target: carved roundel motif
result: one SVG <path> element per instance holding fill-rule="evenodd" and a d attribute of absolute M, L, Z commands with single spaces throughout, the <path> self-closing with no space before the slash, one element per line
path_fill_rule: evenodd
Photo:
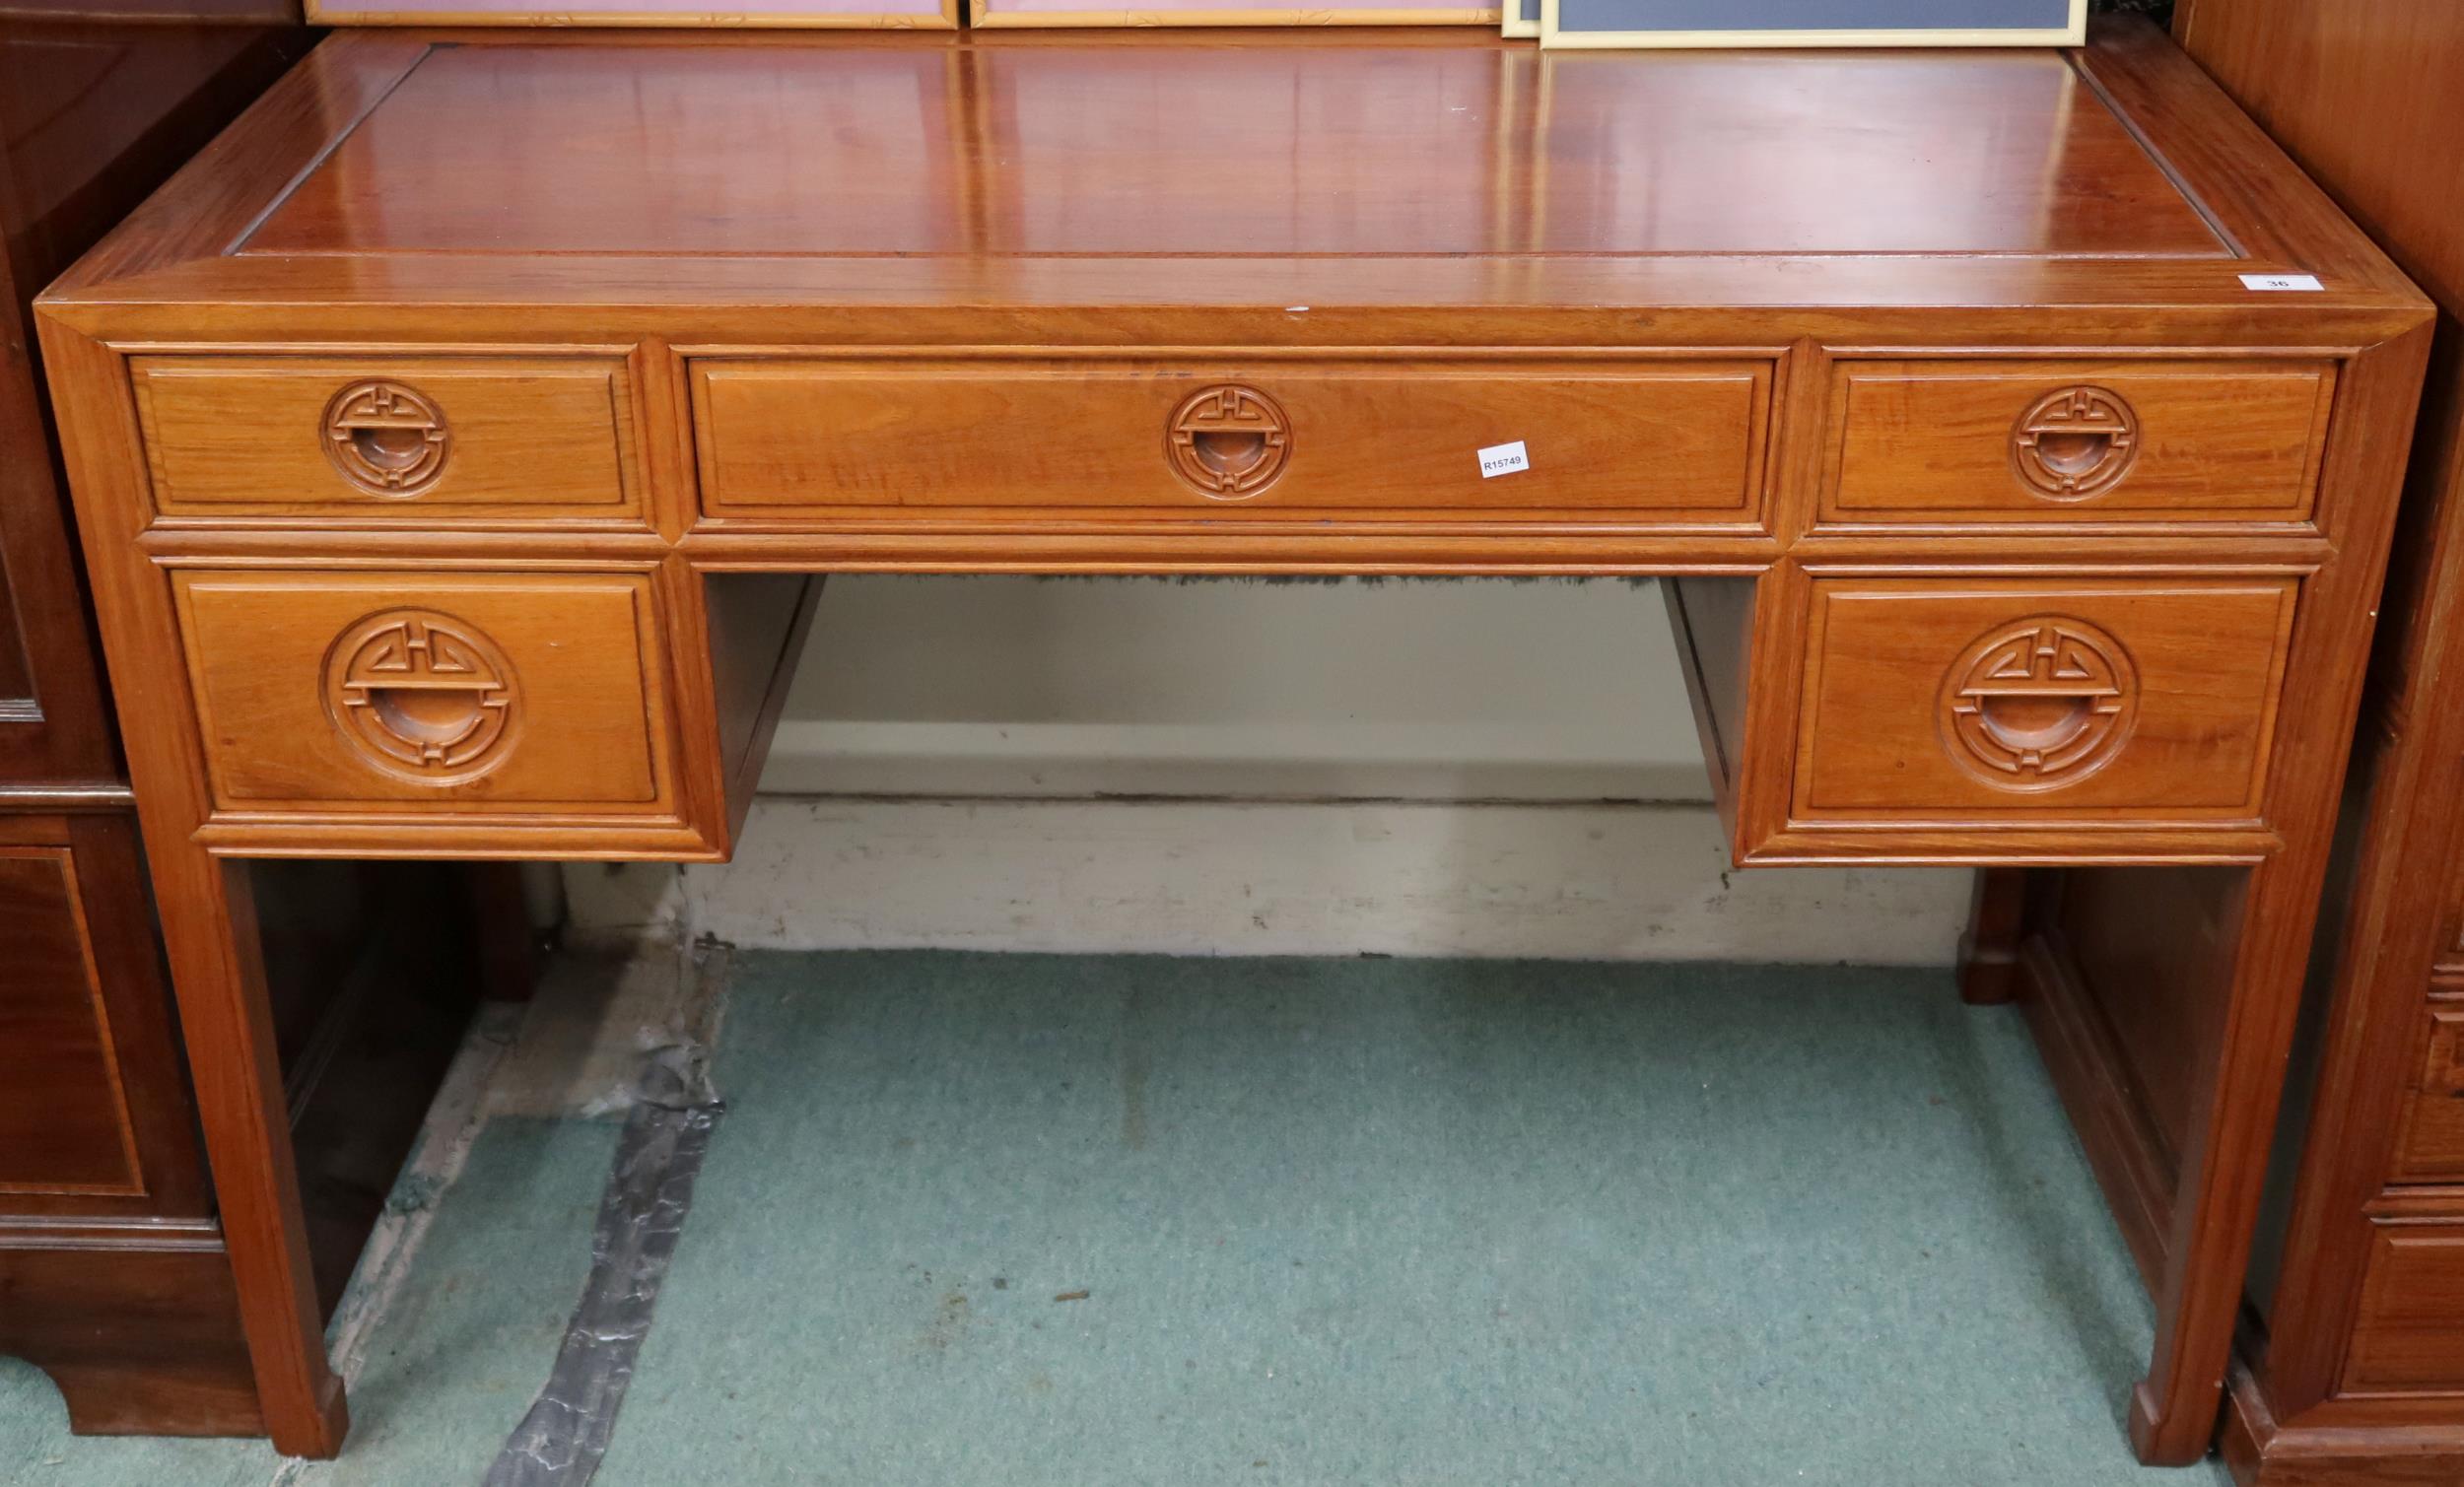
<path fill-rule="evenodd" d="M 370 494 L 391 498 L 415 497 L 441 477 L 452 439 L 441 411 L 429 397 L 398 381 L 373 380 L 347 386 L 328 403 L 322 421 L 323 445 L 330 460 L 349 482 Z"/>
<path fill-rule="evenodd" d="M 1283 472 L 1290 453 L 1289 424 L 1282 409 L 1262 391 L 1235 383 L 1207 387 L 1186 398 L 1175 411 L 1167 427 L 1166 451 L 1173 470 L 1186 483 L 1209 498 L 1225 501 L 1245 500 L 1261 492 Z"/>
<path fill-rule="evenodd" d="M 2035 495 L 2059 501 L 2083 500 L 2109 490 L 2127 474 L 2138 456 L 2140 444 L 2137 415 L 2125 399 L 2108 389 L 2085 385 L 2061 388 L 2039 398 L 2019 419 L 2013 430 L 2013 466 L 2019 480 Z"/>
<path fill-rule="evenodd" d="M 497 766 L 510 752 L 521 723 L 519 683 L 498 645 L 474 626 L 439 612 L 405 609 L 373 614 L 347 629 L 328 651 L 322 680 L 326 710 L 348 744 L 371 766 L 396 777 L 426 783 L 450 784 L 477 777 Z"/>
<path fill-rule="evenodd" d="M 2035 617 L 1998 628 L 1972 643 L 1952 665 L 1943 689 L 1940 712 L 1945 747 L 1954 761 L 1987 782 L 2007 790 L 2035 791 L 2067 786 L 2095 773 L 2116 755 L 2136 723 L 2140 692 L 2134 664 L 2119 641 L 2095 626 L 2066 617 Z"/>

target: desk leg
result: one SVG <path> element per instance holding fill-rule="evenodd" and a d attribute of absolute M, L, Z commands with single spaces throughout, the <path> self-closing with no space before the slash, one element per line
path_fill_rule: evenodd
<path fill-rule="evenodd" d="M 80 500 L 79 527 L 140 823 L 208 1161 L 263 1421 L 275 1448 L 289 1454 L 323 1457 L 337 1453 L 348 1426 L 343 1391 L 326 1359 L 251 889 L 244 865 L 216 858 L 193 840 L 207 812 L 206 774 L 168 575 L 137 544 L 151 520 L 145 463 L 125 368 L 117 351 L 62 325 L 46 323 L 42 338 L 66 463 Z"/>
<path fill-rule="evenodd" d="M 185 832 L 148 831 L 148 852 L 216 1197 L 266 1431 L 277 1451 L 295 1456 L 329 1457 L 338 1453 L 349 1425 L 344 1392 L 325 1352 L 270 1002 L 266 991 L 252 891 L 245 863 L 218 859 L 190 843 Z"/>
<path fill-rule="evenodd" d="M 2242 1305 L 2245 1276 L 2304 979 L 2305 959 L 2320 888 L 2324 851 L 2287 851 L 2233 877 L 2236 936 L 2212 1054 L 2197 1070 L 2190 1123 L 2180 1150 L 2156 1294 L 2156 1337 L 2150 1372 L 2134 1390 L 2128 1428 L 2140 1458 L 2151 1464 L 2189 1464 L 2204 1456 L 2215 1435 L 2233 1331 Z M 2148 986 L 2131 990 L 2152 996 L 2183 994 L 2189 987 Z"/>
<path fill-rule="evenodd" d="M 2025 928 L 2025 907 L 2029 876 L 2028 869 L 1989 868 L 1978 871 L 1969 925 L 1958 946 L 1957 971 L 1961 999 L 1969 1005 L 2001 1005 L 2017 998 L 2019 956 Z"/>

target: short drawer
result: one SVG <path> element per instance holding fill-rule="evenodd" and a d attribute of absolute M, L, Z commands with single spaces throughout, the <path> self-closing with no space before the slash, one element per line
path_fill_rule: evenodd
<path fill-rule="evenodd" d="M 347 574 L 181 571 L 172 577 L 217 813 L 671 813 L 675 792 L 665 669 L 649 578 L 639 574 L 526 575 L 433 573 Z"/>
<path fill-rule="evenodd" d="M 2448 1183 L 2464 1181 L 2464 1003 L 2434 1003 L 2425 1012 L 2414 1075 L 2409 1084 L 2390 1180 L 2399 1183 Z"/>
<path fill-rule="evenodd" d="M 1829 464 L 1821 507 L 1823 519 L 1846 522 L 2043 523 L 2157 520 L 2297 522 L 2310 518 L 2335 380 L 2333 363 L 2322 361 L 2150 361 L 1858 360 L 1836 363 L 1833 375 Z"/>
<path fill-rule="evenodd" d="M 2360 1306 L 2337 1393 L 2342 1395 L 2407 1393 L 2464 1394 L 2464 1216 L 2441 1220 L 2374 1218 Z"/>
<path fill-rule="evenodd" d="M 1354 519 L 1699 519 L 1746 524 L 1760 514 L 1773 364 L 1765 360 L 1623 359 L 1535 366 L 1520 361 L 1178 365 L 1100 361 L 850 359 L 699 360 L 691 379 L 705 512 L 717 517 L 779 518 L 1080 512 L 1092 518 L 1149 515 L 1215 522 Z"/>
<path fill-rule="evenodd" d="M 2295 580 L 2275 578 L 2108 580 L 1819 578 L 1812 583 L 1791 816 L 1803 821 L 1900 820 L 2065 825 L 2257 823 L 2295 596 Z"/>
<path fill-rule="evenodd" d="M 621 359 L 356 359 L 139 357 L 130 366 L 160 515 L 184 518 L 339 515 L 354 520 L 633 518 L 640 514 L 630 380 Z"/>

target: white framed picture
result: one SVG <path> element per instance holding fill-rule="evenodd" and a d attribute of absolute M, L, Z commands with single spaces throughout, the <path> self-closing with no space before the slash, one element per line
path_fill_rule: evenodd
<path fill-rule="evenodd" d="M 2084 41 L 2088 0 L 1538 0 L 1541 43 L 1548 48 L 1637 48 L 2076 45 Z"/>
<path fill-rule="evenodd" d="M 582 0 L 582 6 L 540 4 L 538 0 L 306 0 L 306 19 L 318 26 L 617 26 L 697 29 L 823 28 L 872 30 L 957 30 L 959 0 L 719 0 L 735 8 L 717 11 L 710 0 Z"/>
<path fill-rule="evenodd" d="M 969 0 L 968 24 L 974 29 L 1052 28 L 1270 27 L 1444 25 L 1496 26 L 1502 15 L 1495 0 L 1312 0 L 1306 5 L 1278 5 L 1251 0 Z"/>

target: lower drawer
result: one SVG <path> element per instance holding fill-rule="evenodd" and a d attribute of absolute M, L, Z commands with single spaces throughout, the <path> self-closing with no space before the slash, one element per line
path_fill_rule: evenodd
<path fill-rule="evenodd" d="M 2297 587 L 2293 578 L 1877 578 L 1816 576 L 1812 584 L 1789 816 L 1796 821 L 2103 827 L 2157 824 L 2257 825 Z"/>
<path fill-rule="evenodd" d="M 2342 1395 L 2401 1393 L 2464 1394 L 2464 1219 L 2428 1221 L 2374 1219 L 2362 1294 L 2338 1391 Z"/>
<path fill-rule="evenodd" d="M 676 778 L 658 613 L 645 574 L 524 575 L 184 571 L 172 576 L 216 813 L 386 815 L 675 814 Z"/>

